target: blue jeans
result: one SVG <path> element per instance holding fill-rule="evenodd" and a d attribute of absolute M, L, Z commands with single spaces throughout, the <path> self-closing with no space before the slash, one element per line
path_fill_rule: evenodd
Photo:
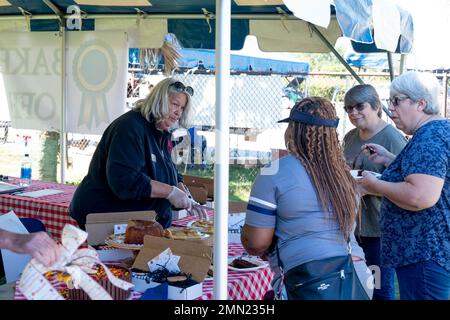
<path fill-rule="evenodd" d="M 367 266 L 370 268 L 372 266 L 378 266 L 380 271 L 379 284 L 375 282 L 375 287 L 372 300 L 396 300 L 395 291 L 395 269 L 389 268 L 381 267 L 380 254 L 380 237 L 362 237 L 356 236 L 357 242 L 362 248 L 364 252 Z M 376 281 L 378 277 L 374 274 Z"/>
<path fill-rule="evenodd" d="M 396 268 L 397 277 L 400 291 L 400 300 L 449 300 L 450 296 L 450 272 L 432 260 L 428 260 Z"/>

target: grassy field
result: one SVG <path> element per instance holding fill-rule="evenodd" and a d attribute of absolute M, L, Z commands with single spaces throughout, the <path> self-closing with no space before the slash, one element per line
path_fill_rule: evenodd
<path fill-rule="evenodd" d="M 253 182 L 259 172 L 259 169 L 254 167 L 248 168 L 238 165 L 230 165 L 229 172 L 229 197 L 230 201 L 248 201 L 249 196 Z M 214 174 L 213 167 L 208 165 L 204 171 L 200 166 L 190 169 L 185 169 L 185 165 L 181 165 L 177 167 L 181 174 L 184 174 L 202 177 L 213 178 Z"/>

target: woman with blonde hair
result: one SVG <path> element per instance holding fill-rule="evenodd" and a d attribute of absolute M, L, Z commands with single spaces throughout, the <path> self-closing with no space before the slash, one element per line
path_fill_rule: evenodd
<path fill-rule="evenodd" d="M 95 151 L 90 164 L 88 173 L 78 187 L 70 205 L 70 214 L 83 229 L 86 222 L 86 215 L 90 213 L 153 210 L 157 213 L 157 221 L 165 228 L 170 227 L 172 217 L 171 206 L 181 209 L 187 209 L 191 214 L 207 218 L 206 212 L 198 207 L 188 196 L 185 188 L 168 151 L 168 143 L 170 136 L 169 129 L 178 124 L 187 128 L 188 117 L 191 110 L 191 98 L 194 93 L 194 89 L 173 78 L 168 78 L 159 82 L 145 99 L 137 101 L 135 107 L 112 122 L 105 131 Z"/>
<path fill-rule="evenodd" d="M 289 118 L 279 121 L 289 123 L 285 133 L 285 141 L 289 154 L 285 157 L 273 162 L 271 167 L 263 169 L 253 184 L 246 215 L 246 220 L 241 236 L 244 247 L 250 254 L 260 256 L 268 255 L 271 267 L 275 274 L 273 285 L 275 292 L 281 292 L 283 288 L 279 260 L 283 265 L 283 272 L 288 275 L 289 271 L 312 261 L 320 261 L 335 257 L 348 255 L 348 243 L 350 245 L 355 267 L 360 281 L 369 296 L 373 293 L 372 276 L 364 261 L 364 253 L 357 243 L 353 234 L 359 203 L 355 181 L 347 170 L 336 129 L 338 122 L 334 106 L 326 99 L 318 97 L 308 97 L 297 103 L 291 111 Z M 287 298 L 292 299 L 292 293 L 287 289 Z"/>

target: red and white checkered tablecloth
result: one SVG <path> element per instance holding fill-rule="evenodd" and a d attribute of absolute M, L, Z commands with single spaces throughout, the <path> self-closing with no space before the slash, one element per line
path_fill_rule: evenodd
<path fill-rule="evenodd" d="M 273 277 L 273 273 L 268 265 L 266 267 L 253 271 L 238 271 L 228 270 L 228 295 L 230 300 L 261 300 L 266 292 L 271 289 L 271 282 Z M 203 283 L 203 291 L 202 300 L 211 300 L 213 297 L 213 278 L 206 278 Z M 244 251 L 244 249 L 240 244 L 230 243 L 229 246 L 229 256 L 233 257 L 241 255 Z M 52 279 L 51 282 L 55 289 L 60 290 L 66 288 L 65 283 Z M 14 300 L 25 300 L 25 298 L 18 288 L 18 281 L 17 283 L 14 296 Z M 133 291 L 130 300 L 137 300 L 141 297 L 143 293 Z"/>
<path fill-rule="evenodd" d="M 189 215 L 181 219 L 176 220 L 172 220 L 172 226 L 180 227 L 184 227 L 188 225 L 187 224 L 193 221 L 197 220 L 198 219 L 194 216 L 191 216 Z M 214 214 L 214 210 L 212 209 L 209 211 L 208 212 L 209 220 L 212 221 L 213 221 Z"/>
<path fill-rule="evenodd" d="M 51 234 L 54 239 L 59 240 L 61 237 L 62 230 L 65 224 L 70 224 L 78 226 L 77 222 L 69 216 L 69 205 L 75 191 L 76 186 L 43 181 L 33 180 L 31 186 L 26 188 L 25 192 L 47 189 L 51 189 L 63 191 L 62 193 L 35 198 L 12 194 L 0 194 L 0 215 L 13 210 L 18 217 L 23 218 L 35 218 L 40 220 L 44 223 L 47 232 Z M 8 183 L 19 184 L 19 179 L 11 179 Z"/>
<path fill-rule="evenodd" d="M 273 272 L 268 265 L 266 267 L 253 271 L 240 271 L 228 270 L 228 298 L 231 300 L 261 300 L 266 292 L 272 288 L 271 284 L 273 276 Z M 211 300 L 213 296 L 214 283 L 213 278 L 208 278 L 203 281 L 203 291 L 202 300 Z M 245 251 L 240 243 L 228 243 L 228 257 L 234 257 L 241 255 Z M 180 227 L 185 226 L 190 222 L 195 220 L 196 218 L 192 216 L 188 216 L 182 219 L 172 221 L 172 225 Z M 13 296 L 15 300 L 24 300 L 25 298 L 17 287 Z M 52 283 L 56 290 L 65 289 L 65 284 L 54 280 Z M 133 292 L 130 299 L 136 300 L 142 296 L 142 292 Z M 56 219 L 56 217 L 44 222 L 47 228 Z M 66 205 L 66 212 L 70 201 L 71 196 L 75 190 L 74 186 Z M 38 183 L 43 186 L 48 183 L 37 181 L 34 187 L 37 187 Z M 209 213 L 211 221 L 213 218 L 214 212 L 212 209 Z M 14 209 L 20 217 L 25 217 L 23 212 L 18 212 Z M 3 209 L 2 204 L 5 199 L 0 199 L 0 210 Z M 14 198 L 26 198 L 18 196 L 7 196 Z M 63 224 L 57 232 L 61 233 Z M 39 189 L 50 188 L 49 185 Z M 55 185 L 52 189 L 59 189 Z M 40 190 L 36 188 L 30 190 Z M 28 198 L 24 201 L 29 202 Z M 68 188 L 73 186 L 64 186 Z M 58 195 L 48 197 L 57 197 Z M 60 200 L 64 199 L 63 195 Z M 53 199 L 50 200 L 53 204 Z M 77 223 L 69 217 L 76 224 Z"/>

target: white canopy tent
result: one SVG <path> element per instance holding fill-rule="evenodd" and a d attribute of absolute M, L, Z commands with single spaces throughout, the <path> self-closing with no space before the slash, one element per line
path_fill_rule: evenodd
<path fill-rule="evenodd" d="M 89 44 L 83 41 L 93 40 L 88 37 L 79 43 L 80 47 L 85 46 L 88 50 L 79 54 L 84 57 L 91 53 L 95 56 L 103 56 L 107 62 L 104 68 L 105 77 L 111 80 L 111 85 L 100 78 L 95 84 L 78 79 L 78 85 L 71 86 L 75 92 L 67 92 L 68 82 L 67 74 L 83 69 L 82 63 L 77 69 L 66 53 L 67 43 L 77 38 L 76 34 L 105 31 L 126 34 L 128 47 L 160 47 L 167 32 L 174 33 L 184 47 L 201 48 L 216 48 L 216 125 L 215 182 L 214 295 L 214 299 L 227 299 L 228 214 L 228 199 L 228 127 L 229 93 L 228 82 L 230 63 L 230 49 L 241 49 L 246 35 L 257 36 L 260 49 L 264 51 L 295 52 L 334 52 L 345 65 L 345 62 L 332 47 L 339 36 L 344 35 L 360 42 L 375 43 L 379 48 L 407 54 L 411 47 L 412 22 L 408 20 L 408 15 L 385 0 L 334 0 L 334 6 L 330 6 L 331 0 L 204 0 L 189 1 L 143 0 L 115 1 L 87 0 L 48 0 L 38 1 L 0 0 L 0 72 L 8 76 L 15 75 L 14 70 L 29 71 L 23 64 L 19 69 L 11 68 L 11 62 L 17 63 L 10 54 L 12 49 L 10 43 L 4 43 L 2 35 L 17 35 L 40 30 L 37 37 L 54 36 L 52 47 L 59 49 L 50 53 L 38 53 L 35 62 L 35 71 L 53 73 L 46 60 L 52 53 L 57 55 L 53 60 L 54 74 L 59 75 L 59 85 L 55 84 L 57 95 L 48 94 L 59 106 L 59 124 L 55 122 L 54 129 L 65 133 L 69 106 L 68 95 L 86 95 L 104 90 L 104 96 L 91 96 L 91 108 L 106 105 L 110 98 L 109 92 L 114 84 L 126 83 L 126 78 L 121 79 L 113 61 L 120 61 L 120 57 L 108 59 L 109 55 L 95 40 Z M 61 181 L 64 183 L 65 153 L 61 151 Z M 21 52 L 25 62 L 29 52 L 33 52 L 28 44 Z M 64 139 L 61 139 L 61 149 L 65 150 Z M 40 48 L 37 39 L 34 48 Z M 25 106 L 22 100 L 17 106 Z M 380 12 L 390 13 L 384 17 Z M 89 88 L 84 92 L 80 87 Z"/>

